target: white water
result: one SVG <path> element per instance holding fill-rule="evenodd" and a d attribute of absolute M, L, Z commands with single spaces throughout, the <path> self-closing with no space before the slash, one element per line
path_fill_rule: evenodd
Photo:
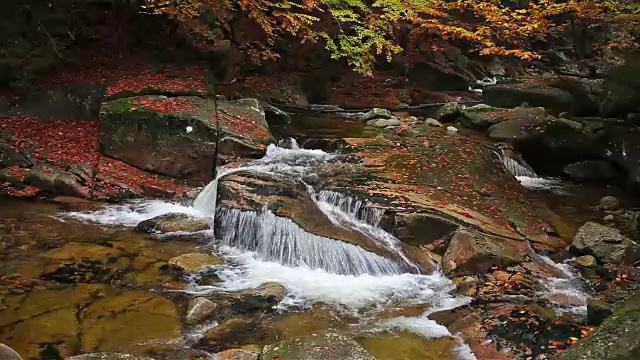
<path fill-rule="evenodd" d="M 69 217 L 84 221 L 108 225 L 115 225 L 134 226 L 143 221 L 162 215 L 170 213 L 181 213 L 191 215 L 197 217 L 204 217 L 202 212 L 192 207 L 185 206 L 175 203 L 171 203 L 159 200 L 133 200 L 126 204 L 110 205 L 99 210 L 88 212 L 68 212 L 63 214 L 64 217 Z"/>
<path fill-rule="evenodd" d="M 584 279 L 582 279 L 575 269 L 566 264 L 559 264 L 545 256 L 540 256 L 543 260 L 554 267 L 565 276 L 564 278 L 550 277 L 545 277 L 541 278 L 542 285 L 544 286 L 544 290 L 540 292 L 541 296 L 551 299 L 551 303 L 554 304 L 553 297 L 556 296 L 564 298 L 571 299 L 573 304 L 569 305 L 559 304 L 555 304 L 558 311 L 563 312 L 568 312 L 585 315 L 587 311 L 587 304 L 591 296 L 584 291 L 586 286 Z"/>

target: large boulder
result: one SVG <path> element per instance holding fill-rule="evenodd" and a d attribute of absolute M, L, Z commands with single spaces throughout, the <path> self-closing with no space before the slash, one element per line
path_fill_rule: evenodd
<path fill-rule="evenodd" d="M 466 108 L 462 111 L 462 116 L 458 118 L 458 121 L 468 128 L 484 131 L 494 125 L 506 122 L 512 122 L 517 120 L 531 124 L 536 124 L 547 120 L 548 116 L 546 112 L 543 108 L 519 108 L 511 109 L 491 107 L 485 104 L 482 104 Z"/>
<path fill-rule="evenodd" d="M 375 360 L 372 356 L 355 341 L 341 334 L 328 332 L 326 333 L 316 334 L 282 341 L 275 344 L 265 346 L 261 358 L 268 359 L 295 360 L 303 359 L 308 360 L 342 359 L 340 360 Z"/>
<path fill-rule="evenodd" d="M 621 234 L 619 230 L 592 222 L 587 222 L 580 228 L 575 236 L 571 245 L 572 250 L 581 255 L 585 254 L 592 255 L 600 262 L 609 263 L 628 263 L 633 264 L 640 259 L 640 245 L 625 236 Z"/>
<path fill-rule="evenodd" d="M 609 180 L 614 178 L 617 176 L 617 172 L 609 162 L 604 160 L 585 160 L 585 161 L 569 164 L 563 170 L 564 174 L 568 176 L 571 180 L 579 182 L 596 182 Z"/>
<path fill-rule="evenodd" d="M 261 106 L 256 99 L 245 99 L 232 102 L 218 102 L 214 100 L 197 97 L 181 97 L 169 98 L 162 96 L 142 96 L 111 101 L 104 104 L 100 114 L 100 151 L 106 155 L 123 161 L 142 169 L 175 177 L 193 180 L 210 180 L 213 176 L 217 155 L 258 156 L 262 154 L 266 145 L 273 141 Z"/>
<path fill-rule="evenodd" d="M 599 132 L 595 136 L 595 144 L 589 148 L 593 155 L 607 160 L 619 166 L 625 171 L 627 185 L 634 190 L 640 190 L 640 132 L 638 128 L 615 126 L 610 126 Z"/>
<path fill-rule="evenodd" d="M 573 96 L 574 105 L 573 112 L 578 116 L 593 116 L 600 113 L 600 100 L 598 96 L 602 86 L 601 81 L 566 77 L 562 77 L 552 80 L 550 84 L 551 87 L 561 89 L 567 92 Z"/>
<path fill-rule="evenodd" d="M 445 91 L 449 90 L 453 91 L 458 90 L 465 91 L 469 89 L 470 81 L 469 77 L 437 63 L 424 61 L 412 64 L 407 75 L 410 81 L 419 87 L 428 90 L 441 90 Z"/>
<path fill-rule="evenodd" d="M 558 114 L 562 112 L 573 112 L 574 108 L 573 96 L 565 90 L 538 85 L 528 84 L 500 84 L 486 87 L 483 92 L 483 96 L 484 102 L 492 106 L 510 108 L 522 106 L 524 102 L 530 106 L 543 107 L 553 113 Z"/>
<path fill-rule="evenodd" d="M 140 231 L 147 233 L 160 234 L 183 232 L 196 232 L 208 230 L 211 228 L 209 221 L 204 218 L 200 218 L 180 213 L 169 213 L 145 220 L 139 223 L 136 228 Z"/>
<path fill-rule="evenodd" d="M 640 292 L 637 292 L 609 317 L 589 336 L 580 340 L 578 343 L 570 347 L 556 358 L 559 360 L 589 360 L 593 359 L 604 360 L 634 360 L 640 358 L 640 323 L 637 318 L 640 318 Z"/>
<path fill-rule="evenodd" d="M 627 54 L 626 63 L 610 70 L 604 84 L 605 90 L 601 111 L 604 116 L 617 116 L 624 117 L 626 114 L 640 111 L 640 52 L 636 51 Z"/>

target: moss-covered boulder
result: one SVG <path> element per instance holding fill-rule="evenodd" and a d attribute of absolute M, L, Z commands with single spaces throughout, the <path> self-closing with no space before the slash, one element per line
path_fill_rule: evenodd
<path fill-rule="evenodd" d="M 484 102 L 492 106 L 510 108 L 521 106 L 525 103 L 531 106 L 536 106 L 543 107 L 556 114 L 563 112 L 572 112 L 574 105 L 573 96 L 568 92 L 564 90 L 535 84 L 502 84 L 486 87 L 483 92 L 483 96 Z"/>
<path fill-rule="evenodd" d="M 344 360 L 374 360 L 374 358 L 354 340 L 342 334 L 327 332 L 326 333 L 316 334 L 308 336 L 285 340 L 275 344 L 265 346 L 262 354 L 262 358 L 269 359 L 294 360 L 302 359 L 309 360 L 339 359 Z"/>
<path fill-rule="evenodd" d="M 640 111 L 640 51 L 632 51 L 627 54 L 625 63 L 610 70 L 604 84 L 605 90 L 601 110 L 604 116 L 624 116 L 628 113 Z"/>
<path fill-rule="evenodd" d="M 557 357 L 558 360 L 590 360 L 594 359 L 603 360 L 634 360 L 640 358 L 640 320 L 640 292 L 637 292 L 607 319 L 589 336 L 579 341 L 579 342 Z"/>
<path fill-rule="evenodd" d="M 462 111 L 462 116 L 457 119 L 465 127 L 477 130 L 486 130 L 493 125 L 499 124 L 505 122 L 510 122 L 518 120 L 527 120 L 528 122 L 543 121 L 547 118 L 547 112 L 542 108 L 520 108 L 510 109 L 494 107 L 482 104 L 467 108 Z"/>
<path fill-rule="evenodd" d="M 272 142 L 273 138 L 266 123 L 264 111 L 256 100 L 250 99 L 218 103 L 214 100 L 191 96 L 187 97 L 142 96 L 105 102 L 100 115 L 100 151 L 106 155 L 126 162 L 141 169 L 185 179 L 209 181 L 213 176 L 217 155 L 252 156 L 260 156 L 268 143 Z"/>

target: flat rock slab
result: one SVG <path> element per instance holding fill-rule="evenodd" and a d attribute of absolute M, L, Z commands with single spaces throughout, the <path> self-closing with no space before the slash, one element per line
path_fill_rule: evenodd
<path fill-rule="evenodd" d="M 339 333 L 325 333 L 323 334 L 313 335 L 286 340 L 275 344 L 265 346 L 264 350 L 261 358 L 268 359 L 295 360 L 305 359 L 306 360 L 328 360 L 332 359 L 351 360 L 375 360 L 372 356 L 355 341 Z"/>

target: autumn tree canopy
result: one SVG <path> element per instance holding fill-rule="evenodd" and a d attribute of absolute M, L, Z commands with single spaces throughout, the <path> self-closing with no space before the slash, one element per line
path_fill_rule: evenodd
<path fill-rule="evenodd" d="M 334 59 L 344 59 L 357 70 L 363 73 L 370 73 L 375 60 L 382 56 L 389 58 L 398 52 L 415 50 L 430 43 L 434 39 L 463 41 L 472 50 L 484 55 L 505 55 L 528 59 L 540 57 L 540 50 L 533 45 L 537 42 L 554 41 L 569 41 L 567 33 L 588 31 L 600 33 L 597 44 L 599 48 L 636 46 L 640 28 L 640 4 L 631 0 L 394 0 L 146 0 L 144 9 L 150 12 L 166 14 L 191 25 L 205 37 L 212 37 L 229 30 L 235 16 L 245 16 L 253 20 L 263 32 L 264 41 L 244 45 L 247 52 L 256 57 L 271 58 L 278 56 L 272 49 L 279 39 L 295 37 L 302 41 L 322 41 Z M 411 41 L 400 43 L 400 28 L 407 32 Z"/>

